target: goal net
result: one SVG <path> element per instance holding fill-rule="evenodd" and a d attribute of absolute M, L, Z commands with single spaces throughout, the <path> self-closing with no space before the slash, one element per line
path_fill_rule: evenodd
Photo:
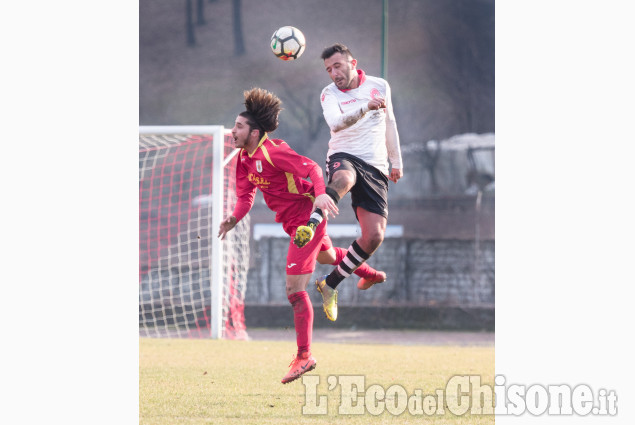
<path fill-rule="evenodd" d="M 245 216 L 222 242 L 217 237 L 219 225 L 223 217 L 231 213 L 236 202 L 235 185 L 236 150 L 232 147 L 230 134 L 220 126 L 193 126 L 147 127 L 141 126 L 139 133 L 139 336 L 162 337 L 204 337 L 238 339 L 247 339 L 244 316 L 244 301 L 249 258 L 249 216 Z"/>

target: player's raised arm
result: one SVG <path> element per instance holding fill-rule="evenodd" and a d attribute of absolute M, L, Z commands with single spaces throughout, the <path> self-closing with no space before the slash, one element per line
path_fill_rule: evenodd
<path fill-rule="evenodd" d="M 325 120 L 332 131 L 337 132 L 352 126 L 360 120 L 370 109 L 368 104 L 363 105 L 358 109 L 344 113 L 340 109 L 337 99 L 327 88 L 322 92 L 321 103 Z"/>
<path fill-rule="evenodd" d="M 391 170 L 388 178 L 395 183 L 403 176 L 403 164 L 400 146 L 400 141 L 394 112 L 392 106 L 390 85 L 386 82 L 386 96 L 385 100 L 386 116 L 386 146 L 391 165 Z"/>

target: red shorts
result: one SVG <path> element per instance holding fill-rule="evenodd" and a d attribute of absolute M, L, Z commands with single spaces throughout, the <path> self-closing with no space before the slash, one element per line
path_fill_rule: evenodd
<path fill-rule="evenodd" d="M 333 246 L 330 238 L 326 233 L 326 220 L 323 220 L 321 224 L 317 227 L 313 238 L 308 244 L 301 248 L 297 247 L 293 242 L 297 226 L 288 227 L 288 232 L 291 237 L 287 254 L 286 275 L 293 275 L 311 274 L 314 270 L 317 256 L 321 251 L 325 251 Z"/>

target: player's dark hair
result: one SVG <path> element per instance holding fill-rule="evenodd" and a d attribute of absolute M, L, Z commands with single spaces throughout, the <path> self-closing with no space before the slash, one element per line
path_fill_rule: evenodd
<path fill-rule="evenodd" d="M 333 45 L 324 49 L 321 55 L 321 59 L 325 60 L 337 53 L 340 53 L 348 57 L 349 59 L 353 57 L 351 52 L 345 44 L 337 43 Z"/>
<path fill-rule="evenodd" d="M 238 114 L 246 119 L 251 130 L 258 129 L 262 135 L 266 132 L 273 132 L 278 126 L 278 116 L 283 108 L 281 107 L 282 101 L 274 94 L 260 88 L 254 88 L 244 92 L 246 110 Z"/>

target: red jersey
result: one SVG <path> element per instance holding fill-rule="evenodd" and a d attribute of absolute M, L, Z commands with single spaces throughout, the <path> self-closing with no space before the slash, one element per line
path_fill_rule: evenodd
<path fill-rule="evenodd" d="M 265 135 L 251 156 L 244 148 L 239 152 L 236 170 L 236 186 L 237 201 L 233 214 L 239 222 L 247 214 L 253 205 L 256 189 L 260 189 L 268 207 L 276 213 L 275 221 L 283 224 L 284 230 L 289 233 L 288 229 L 292 226 L 304 225 L 309 218 L 315 197 L 325 193 L 325 186 L 321 168 L 312 160 L 299 154 L 289 147 L 287 143 L 282 140 L 276 139 L 270 140 Z M 305 180 L 308 176 L 312 181 Z"/>

